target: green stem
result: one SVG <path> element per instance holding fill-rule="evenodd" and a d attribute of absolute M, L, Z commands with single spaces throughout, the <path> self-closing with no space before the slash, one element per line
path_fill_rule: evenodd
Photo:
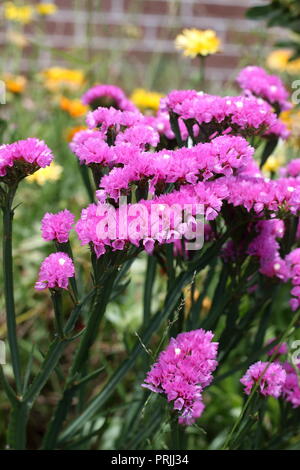
<path fill-rule="evenodd" d="M 181 450 L 183 449 L 181 439 L 182 428 L 181 430 L 178 422 L 178 418 L 173 416 L 175 415 L 171 411 L 171 420 L 170 424 L 171 430 L 171 435 L 170 450 Z"/>
<path fill-rule="evenodd" d="M 9 425 L 8 428 L 8 443 L 10 448 L 16 450 L 24 450 L 26 447 L 26 430 L 28 417 L 30 408 L 28 404 L 24 401 L 20 401 L 17 405 L 14 406 L 11 412 Z"/>
<path fill-rule="evenodd" d="M 106 307 L 110 297 L 111 289 L 115 279 L 116 273 L 114 269 L 113 271 L 108 277 L 104 283 L 96 291 L 93 309 L 88 322 L 85 333 L 84 333 L 77 352 L 75 356 L 74 362 L 71 369 L 71 378 L 75 374 L 80 371 L 82 367 L 85 363 L 88 357 L 90 348 L 96 338 L 101 320 L 105 312 Z"/>
<path fill-rule="evenodd" d="M 2 207 L 3 213 L 3 267 L 4 287 L 4 291 L 6 310 L 7 331 L 9 344 L 11 355 L 12 366 L 16 385 L 17 393 L 21 394 L 22 389 L 21 372 L 19 349 L 17 339 L 17 333 L 15 307 L 14 297 L 13 276 L 12 243 L 12 228 L 14 211 L 13 211 L 12 206 L 17 187 L 16 185 L 9 188 Z"/>
<path fill-rule="evenodd" d="M 201 90 L 204 90 L 205 88 L 206 83 L 205 67 L 206 61 L 206 57 L 201 55 L 199 56 L 200 60 L 200 74 L 199 81 Z"/>
<path fill-rule="evenodd" d="M 60 291 L 56 289 L 50 289 L 51 297 L 53 305 L 55 315 L 56 325 L 58 335 L 62 340 L 64 337 L 64 323 L 63 319 L 62 302 L 62 296 Z"/>
<path fill-rule="evenodd" d="M 176 113 L 170 112 L 170 122 L 171 128 L 172 130 L 175 135 L 177 143 L 179 147 L 183 147 L 184 145 L 184 143 L 182 139 L 179 124 L 179 117 Z"/>
<path fill-rule="evenodd" d="M 155 279 L 157 262 L 156 263 L 156 258 L 152 256 L 148 256 L 147 263 L 147 268 L 145 285 L 144 290 L 144 325 L 147 325 L 150 319 L 151 315 L 151 305 L 153 293 L 153 288 Z"/>

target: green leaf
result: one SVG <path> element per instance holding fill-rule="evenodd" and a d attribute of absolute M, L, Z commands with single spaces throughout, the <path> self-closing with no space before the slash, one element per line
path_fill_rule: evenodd
<path fill-rule="evenodd" d="M 275 8 L 273 2 L 272 4 L 263 6 L 256 6 L 249 9 L 246 13 L 247 18 L 252 19 L 262 19 L 269 16 L 269 15 L 273 13 L 274 9 Z"/>

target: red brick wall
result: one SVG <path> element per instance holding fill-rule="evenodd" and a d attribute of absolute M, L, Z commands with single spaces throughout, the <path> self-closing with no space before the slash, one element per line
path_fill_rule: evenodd
<path fill-rule="evenodd" d="M 223 45 L 223 51 L 221 55 L 209 58 L 210 75 L 216 79 L 222 79 L 227 78 L 240 59 L 242 43 L 252 44 L 254 36 L 250 31 L 257 27 L 257 23 L 245 19 L 245 12 L 250 5 L 264 3 L 261 0 L 115 0 L 55 0 L 59 10 L 56 15 L 47 19 L 45 27 L 46 34 L 46 45 L 65 48 L 89 48 L 96 51 L 103 50 L 108 51 L 121 50 L 145 57 L 155 51 L 166 54 L 174 54 L 174 38 L 183 27 L 210 28 L 215 29 L 221 38 Z M 51 60 L 50 52 L 44 52 L 39 59 L 42 66 L 47 66 Z M 25 3 L 38 3 L 33 0 Z M 91 31 L 89 40 L 87 31 Z"/>

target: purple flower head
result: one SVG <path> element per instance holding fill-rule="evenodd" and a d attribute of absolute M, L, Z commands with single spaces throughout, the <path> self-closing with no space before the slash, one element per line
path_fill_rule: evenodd
<path fill-rule="evenodd" d="M 298 177 L 300 174 L 300 159 L 292 159 L 288 164 L 286 170 L 287 170 L 287 174 L 293 177 Z"/>
<path fill-rule="evenodd" d="M 287 343 L 283 342 L 285 343 L 280 343 L 276 345 L 270 350 L 267 352 L 268 356 L 273 356 L 273 354 L 280 355 L 284 355 L 288 353 L 288 347 Z M 273 342 L 276 338 L 271 338 L 273 339 L 268 340 L 267 344 L 269 344 Z"/>
<path fill-rule="evenodd" d="M 108 129 L 114 127 L 118 130 L 122 127 L 130 127 L 144 120 L 142 114 L 137 111 L 124 111 L 118 110 L 112 107 L 108 108 L 100 107 L 93 111 L 89 112 L 87 116 L 87 123 L 88 127 L 92 129 L 98 127 L 105 136 L 108 130 Z"/>
<path fill-rule="evenodd" d="M 250 366 L 246 373 L 240 381 L 245 387 L 244 392 L 249 396 L 252 390 L 252 389 L 260 379 L 258 390 L 262 395 L 267 396 L 272 396 L 278 398 L 282 392 L 282 389 L 286 379 L 286 372 L 280 364 L 276 363 L 271 363 L 258 361 L 254 364 Z"/>
<path fill-rule="evenodd" d="M 292 404 L 293 408 L 296 408 L 300 406 L 300 387 L 299 372 L 297 369 L 287 362 L 282 364 L 286 372 L 286 379 L 283 388 L 282 395 L 285 400 Z M 298 364 L 298 370 L 300 367 Z"/>
<path fill-rule="evenodd" d="M 83 104 L 88 105 L 94 110 L 99 107 L 112 107 L 118 110 L 125 111 L 137 111 L 137 109 L 134 105 L 126 96 L 122 89 L 116 86 L 112 85 L 96 85 L 91 88 L 82 96 L 82 100 Z"/>
<path fill-rule="evenodd" d="M 246 94 L 252 94 L 258 97 L 260 97 L 267 101 L 272 105 L 277 105 L 280 111 L 291 109 L 291 104 L 287 101 L 289 95 L 283 83 L 279 77 L 267 73 L 263 68 L 256 66 L 248 66 L 241 71 L 237 78 L 237 82 Z"/>
<path fill-rule="evenodd" d="M 59 288 L 68 289 L 68 278 L 74 277 L 75 273 L 74 266 L 72 260 L 68 255 L 63 252 L 58 252 L 50 255 L 43 261 L 40 268 L 38 280 L 35 285 L 35 289 L 39 290 L 43 290 L 49 288 Z"/>
<path fill-rule="evenodd" d="M 29 139 L 17 141 L 11 144 L 5 144 L 0 147 L 0 181 L 7 183 L 11 183 L 16 182 L 40 169 L 49 165 L 53 159 L 53 154 L 46 144 L 42 141 L 35 138 L 27 138 Z"/>
<path fill-rule="evenodd" d="M 41 226 L 42 236 L 44 240 L 49 241 L 54 240 L 60 243 L 66 243 L 69 238 L 69 234 L 72 228 L 74 221 L 74 215 L 66 209 L 55 214 L 51 213 L 46 213 L 43 218 L 41 222 Z"/>
<path fill-rule="evenodd" d="M 284 138 L 288 137 L 288 133 L 285 126 L 277 117 L 273 110 L 271 105 L 262 99 L 252 95 L 248 96 L 227 96 L 223 97 L 201 93 L 188 93 L 184 91 L 178 92 L 173 97 L 172 93 L 166 97 L 168 103 L 168 107 L 177 115 L 184 120 L 190 120 L 191 122 L 198 123 L 207 135 L 211 137 L 230 132 L 235 135 L 240 134 L 244 136 L 259 135 L 265 136 L 274 135 Z"/>
<path fill-rule="evenodd" d="M 212 342 L 213 335 L 212 332 L 201 329 L 179 334 L 176 338 L 172 338 L 167 348 L 161 352 L 156 363 L 152 367 L 148 373 L 144 383 L 142 386 L 149 389 L 154 392 L 164 394 L 169 402 L 173 402 L 174 409 L 180 411 L 179 421 L 181 424 L 190 425 L 201 415 L 204 408 L 202 400 L 202 390 L 210 384 L 213 378 L 212 373 L 215 369 L 217 365 L 216 357 L 217 353 L 218 343 Z"/>
<path fill-rule="evenodd" d="M 290 273 L 290 279 L 291 277 L 293 287 L 291 291 L 292 297 L 290 301 L 290 305 L 293 311 L 297 310 L 300 306 L 300 248 L 296 248 L 287 255 L 285 259 L 287 265 Z"/>

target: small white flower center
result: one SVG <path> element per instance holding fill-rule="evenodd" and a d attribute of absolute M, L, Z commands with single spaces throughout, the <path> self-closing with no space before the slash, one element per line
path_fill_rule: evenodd
<path fill-rule="evenodd" d="M 64 258 L 60 258 L 59 260 L 59 264 L 62 265 L 64 265 L 66 261 Z"/>
<path fill-rule="evenodd" d="M 181 349 L 179 348 L 175 348 L 175 354 L 178 355 L 181 353 Z"/>

